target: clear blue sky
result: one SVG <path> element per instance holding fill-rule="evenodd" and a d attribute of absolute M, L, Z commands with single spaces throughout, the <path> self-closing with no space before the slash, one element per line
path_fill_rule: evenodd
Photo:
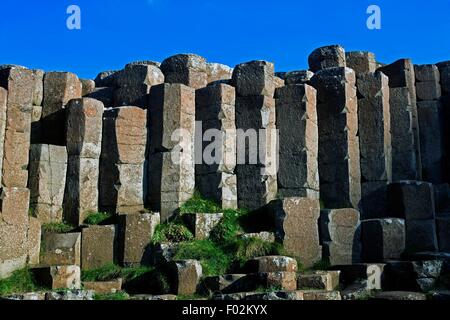
<path fill-rule="evenodd" d="M 340 43 L 348 50 L 367 50 L 375 52 L 379 61 L 388 62 L 404 57 L 411 57 L 415 63 L 431 63 L 450 59 L 450 0 L 257 0 L 38 0 L 0 0 L 0 64 L 13 63 L 46 70 L 60 70 L 76 72 L 80 77 L 94 77 L 99 71 L 122 68 L 127 62 L 138 60 L 161 60 L 175 53 L 193 52 L 204 56 L 210 61 L 223 63 L 232 66 L 249 60 L 262 59 L 275 62 L 277 72 L 306 68 L 308 54 L 315 48 L 323 45 Z M 382 11 L 382 30 L 369 30 L 366 26 L 366 8 L 372 4 L 379 5 Z M 81 30 L 69 31 L 66 26 L 66 8 L 74 3 L 81 8 Z"/>

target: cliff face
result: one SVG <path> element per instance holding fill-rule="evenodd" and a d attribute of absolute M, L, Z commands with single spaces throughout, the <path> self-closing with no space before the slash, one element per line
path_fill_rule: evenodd
<path fill-rule="evenodd" d="M 181 220 L 179 207 L 199 195 L 214 202 L 219 211 L 246 209 L 260 214 L 252 215 L 253 232 L 250 237 L 281 243 L 287 252 L 308 268 L 323 258 L 333 265 L 350 265 L 361 262 L 378 263 L 399 259 L 405 253 L 450 252 L 450 187 L 449 154 L 450 62 L 417 66 L 406 58 L 387 65 L 378 64 L 373 53 L 365 52 L 346 52 L 340 45 L 317 48 L 309 57 L 310 70 L 275 73 L 274 64 L 264 61 L 243 62 L 232 69 L 192 54 L 175 55 L 162 62 L 142 61 L 128 64 L 122 70 L 101 72 L 95 80 L 84 80 L 69 72 L 47 72 L 10 65 L 0 66 L 0 161 L 1 183 L 0 212 L 0 278 L 6 278 L 16 270 L 29 266 L 47 266 L 47 271 L 65 287 L 81 269 L 91 269 L 114 263 L 126 266 L 155 265 L 156 248 L 152 238 L 158 225 Z M 213 229 L 223 221 L 222 213 L 198 211 L 182 222 L 200 239 L 208 239 Z M 201 268 L 196 261 L 187 260 L 171 266 L 178 280 L 178 291 L 191 293 L 201 275 Z M 271 271 L 259 271 L 263 283 L 280 282 L 292 287 L 290 274 L 274 280 Z M 48 233 L 48 225 L 68 223 L 74 226 L 70 233 Z M 107 224 L 87 227 L 87 219 L 101 213 L 108 217 Z M 52 268 L 70 265 L 79 271 Z"/>

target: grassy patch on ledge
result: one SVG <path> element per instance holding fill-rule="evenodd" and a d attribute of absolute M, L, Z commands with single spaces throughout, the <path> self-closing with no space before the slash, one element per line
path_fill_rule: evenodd
<path fill-rule="evenodd" d="M 108 221 L 112 219 L 113 217 L 113 215 L 109 213 L 103 212 L 91 212 L 83 222 L 89 225 L 99 225 Z"/>
<path fill-rule="evenodd" d="M 121 278 L 125 281 L 130 281 L 135 279 L 147 273 L 152 272 L 155 268 L 145 266 L 130 268 L 123 268 L 114 264 L 108 264 L 100 268 L 89 270 L 83 270 L 81 276 L 81 280 L 89 282 L 94 281 L 110 281 L 116 279 Z"/>
<path fill-rule="evenodd" d="M 29 269 L 16 270 L 9 278 L 0 280 L 0 296 L 4 296 L 13 294 L 17 294 L 31 292 L 38 290 L 40 288 L 36 284 L 33 275 Z"/>
<path fill-rule="evenodd" d="M 180 214 L 193 213 L 218 213 L 223 212 L 223 209 L 215 202 L 211 200 L 203 199 L 198 191 L 195 191 L 193 197 L 180 207 L 179 212 Z"/>
<path fill-rule="evenodd" d="M 110 300 L 110 301 L 117 300 L 127 300 L 129 299 L 129 295 L 127 293 L 123 292 L 117 292 L 115 293 L 99 294 L 95 294 L 94 296 L 94 300 L 101 300 L 105 301 Z"/>
<path fill-rule="evenodd" d="M 52 233 L 68 233 L 74 230 L 76 228 L 75 227 L 67 223 L 63 222 L 56 222 L 52 223 L 42 224 L 42 231 Z"/>
<path fill-rule="evenodd" d="M 164 223 L 157 226 L 155 230 L 154 234 L 152 238 L 152 243 L 178 242 L 191 241 L 194 237 L 191 231 L 185 226 L 179 223 L 173 222 Z"/>

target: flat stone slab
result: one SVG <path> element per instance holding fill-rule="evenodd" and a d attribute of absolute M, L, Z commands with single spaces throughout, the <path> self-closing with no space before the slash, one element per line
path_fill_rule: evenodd
<path fill-rule="evenodd" d="M 387 292 L 383 292 L 375 293 L 375 294 L 372 299 L 379 300 L 392 300 L 396 301 L 413 300 L 427 300 L 426 295 L 422 293 L 415 292 L 399 291 L 385 291 Z"/>

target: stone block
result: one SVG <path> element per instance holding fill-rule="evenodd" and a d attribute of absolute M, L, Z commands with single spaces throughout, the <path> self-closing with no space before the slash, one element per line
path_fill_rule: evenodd
<path fill-rule="evenodd" d="M 276 239 L 282 243 L 286 251 L 300 260 L 303 266 L 307 268 L 312 266 L 322 258 L 322 249 L 319 243 L 319 238 L 318 221 L 320 214 L 320 207 L 319 200 L 304 198 L 287 198 L 282 200 L 275 200 L 269 205 L 269 209 L 274 218 L 275 224 L 275 233 Z"/>
<path fill-rule="evenodd" d="M 83 98 L 71 100 L 67 107 L 67 150 L 69 156 L 77 156 L 84 158 L 98 159 L 101 153 L 102 131 L 102 119 L 104 106 L 101 102 L 91 98 Z"/>
<path fill-rule="evenodd" d="M 331 291 L 339 289 L 340 277 L 340 271 L 321 271 L 311 274 L 299 274 L 297 277 L 297 285 L 298 289 L 311 289 Z"/>
<path fill-rule="evenodd" d="M 234 68 L 233 73 L 232 82 L 236 89 L 236 94 L 239 96 L 262 96 L 273 97 L 275 89 L 274 76 L 274 64 L 266 61 L 251 61 L 251 62 L 239 64 Z"/>
<path fill-rule="evenodd" d="M 119 73 L 116 80 L 116 84 L 120 87 L 131 87 L 144 85 L 151 86 L 160 84 L 164 83 L 164 76 L 158 66 L 146 64 L 128 64 L 123 71 Z"/>
<path fill-rule="evenodd" d="M 436 224 L 435 219 L 431 219 L 427 220 L 406 220 L 406 250 L 409 252 L 436 251 L 438 251 L 438 241 L 436 233 Z"/>
<path fill-rule="evenodd" d="M 414 65 L 415 77 L 416 81 L 419 82 L 438 81 L 438 83 L 440 79 L 440 75 L 439 70 L 437 66 L 432 64 L 427 64 L 423 65 Z"/>
<path fill-rule="evenodd" d="M 252 239 L 250 238 L 257 239 L 262 240 L 262 241 L 274 243 L 275 241 L 275 236 L 273 232 L 261 231 L 263 232 L 255 233 L 246 233 L 241 235 L 241 238 L 246 239 Z"/>
<path fill-rule="evenodd" d="M 81 274 L 80 267 L 75 265 L 68 265 L 66 266 L 55 266 L 35 268 L 31 270 L 37 282 L 44 287 L 49 288 L 53 290 L 62 289 L 81 289 Z"/>
<path fill-rule="evenodd" d="M 209 84 L 217 81 L 230 80 L 232 77 L 233 69 L 228 66 L 222 64 L 216 63 L 207 63 L 206 65 L 207 79 L 207 83 Z"/>
<path fill-rule="evenodd" d="M 171 263 L 171 268 L 174 275 L 173 280 L 172 290 L 175 294 L 180 295 L 192 295 L 196 293 L 202 276 L 202 267 L 200 263 L 196 260 L 182 260 Z"/>
<path fill-rule="evenodd" d="M 0 243 L 3 243 L 0 247 L 0 279 L 6 278 L 12 275 L 13 272 L 26 267 L 27 263 L 28 250 L 27 241 L 27 227 L 20 225 L 12 225 L 4 222 L 0 222 Z"/>
<path fill-rule="evenodd" d="M 377 65 L 376 61 L 375 56 L 372 52 L 360 51 L 353 51 L 351 52 L 346 52 L 345 57 L 346 55 L 346 66 L 354 70 L 356 74 L 369 73 L 373 73 L 377 69 Z"/>
<path fill-rule="evenodd" d="M 46 72 L 44 78 L 44 83 L 43 112 L 43 117 L 46 117 L 60 110 L 65 108 L 69 101 L 73 99 L 77 99 L 82 97 L 82 83 L 75 74 L 68 72 Z"/>
<path fill-rule="evenodd" d="M 297 281 L 296 272 L 267 272 L 265 273 L 259 273 L 259 280 L 262 286 L 266 288 L 275 288 L 279 290 L 295 291 L 297 288 Z"/>
<path fill-rule="evenodd" d="M 423 220 L 434 219 L 435 215 L 435 203 L 433 185 L 430 183 L 419 181 L 401 181 L 399 182 L 391 183 L 388 187 L 389 200 L 391 207 L 391 212 L 401 218 L 408 220 Z"/>
<path fill-rule="evenodd" d="M 121 245 L 120 250 L 120 259 L 123 265 L 129 266 L 145 265 L 150 263 L 150 243 L 156 227 L 160 222 L 160 213 L 141 214 L 137 213 L 133 214 L 120 215 L 120 232 L 119 239 Z"/>
<path fill-rule="evenodd" d="M 435 81 L 419 82 L 416 83 L 416 94 L 417 98 L 419 101 L 424 100 L 438 100 L 441 96 L 441 87 L 439 83 L 439 80 L 436 79 Z"/>
<path fill-rule="evenodd" d="M 320 70 L 331 68 L 342 67 L 346 67 L 346 56 L 344 48 L 338 45 L 333 45 L 331 46 L 326 46 L 316 49 L 309 55 L 308 59 L 309 67 L 311 71 L 316 72 Z"/>
<path fill-rule="evenodd" d="M 63 218 L 63 203 L 67 169 L 67 154 L 66 147 L 60 146 L 41 144 L 32 144 L 30 151 L 29 180 L 30 196 L 30 208 L 35 216 L 38 218 L 41 223 L 62 222 Z"/>
<path fill-rule="evenodd" d="M 76 225 L 82 224 L 87 216 L 93 212 L 98 212 L 98 192 L 99 160 L 90 158 L 82 158 L 78 156 L 68 156 L 68 164 L 65 194 L 63 204 L 63 217 L 66 221 Z"/>
<path fill-rule="evenodd" d="M 95 269 L 100 268 L 106 265 L 116 263 L 117 259 L 116 242 L 117 244 L 117 231 L 115 225 L 103 225 L 101 226 L 92 226 L 82 229 L 81 261 L 81 266 L 83 270 Z"/>
<path fill-rule="evenodd" d="M 207 85 L 208 77 L 206 59 L 200 56 L 192 54 L 179 54 L 165 59 L 161 64 L 161 70 L 165 77 L 165 82 L 173 84 L 176 83 L 180 83 L 195 89 L 203 88 Z"/>
<path fill-rule="evenodd" d="M 310 84 L 310 80 L 314 75 L 314 73 L 308 70 L 300 70 L 298 71 L 294 71 L 288 72 L 284 75 L 283 79 L 285 80 L 285 85 L 302 84 Z"/>
<path fill-rule="evenodd" d="M 88 95 L 95 91 L 95 82 L 94 80 L 86 79 L 80 79 L 80 81 L 82 85 L 82 95 L 83 97 Z"/>
<path fill-rule="evenodd" d="M 443 183 L 445 178 L 444 170 L 445 148 L 445 120 L 443 107 L 440 101 L 419 101 L 417 104 L 418 110 L 420 134 L 421 155 L 423 180 L 434 183 L 434 184 Z"/>
<path fill-rule="evenodd" d="M 250 272 L 257 273 L 262 273 L 285 272 L 291 272 L 295 273 L 298 269 L 297 262 L 295 259 L 285 256 L 262 256 L 264 257 L 259 257 L 248 261 L 246 267 Z"/>
<path fill-rule="evenodd" d="M 320 220 L 321 242 L 323 249 L 323 257 L 329 260 L 332 265 L 345 265 L 360 262 L 361 256 L 361 244 L 360 215 L 358 211 L 350 208 L 350 209 L 321 210 Z"/>
<path fill-rule="evenodd" d="M 405 248 L 405 220 L 394 218 L 388 219 L 376 219 L 364 220 L 361 222 L 362 232 L 363 256 L 363 262 L 381 262 L 394 259 L 399 259 Z"/>
<path fill-rule="evenodd" d="M 44 232 L 42 236 L 41 249 L 40 264 L 44 266 L 56 266 L 73 265 L 80 266 L 81 260 L 81 233 L 68 233 L 64 234 Z"/>
<path fill-rule="evenodd" d="M 97 294 L 103 294 L 116 293 L 121 291 L 122 287 L 122 282 L 123 282 L 121 278 L 111 281 L 107 281 L 99 282 L 101 281 L 93 282 L 87 282 L 83 281 L 82 284 L 84 289 L 93 291 Z"/>

